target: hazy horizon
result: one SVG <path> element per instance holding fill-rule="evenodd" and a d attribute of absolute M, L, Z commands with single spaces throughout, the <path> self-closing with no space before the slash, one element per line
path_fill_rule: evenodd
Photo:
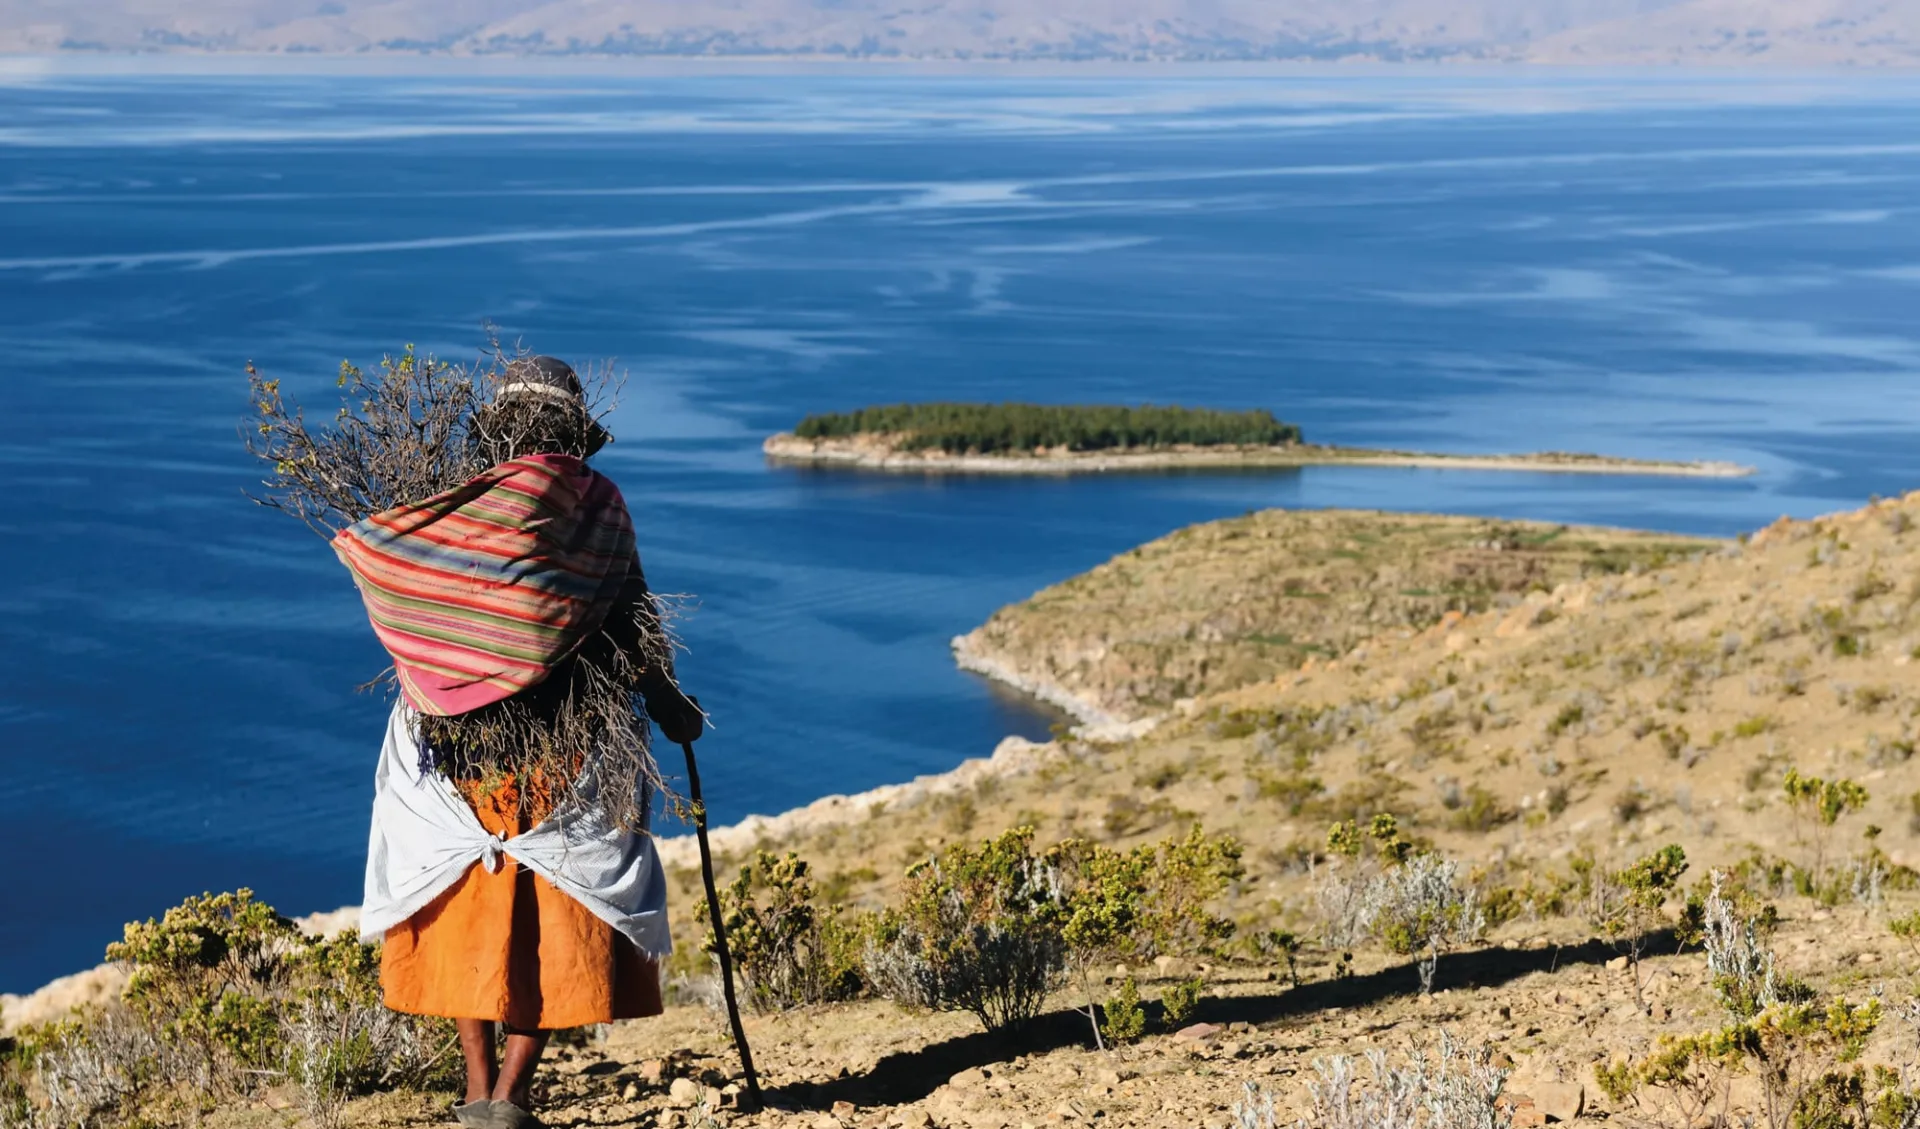
<path fill-rule="evenodd" d="M 145 0 L 0 0 L 0 52 L 251 52 L 285 55 L 357 54 L 870 60 L 1455 62 L 1570 64 L 1920 67 L 1920 6 L 1883 0 L 1331 0 L 1061 0 L 1009 10 L 962 0 L 907 6 L 895 0 L 736 0 L 697 4 L 676 0 L 208 0 L 170 7 Z"/>

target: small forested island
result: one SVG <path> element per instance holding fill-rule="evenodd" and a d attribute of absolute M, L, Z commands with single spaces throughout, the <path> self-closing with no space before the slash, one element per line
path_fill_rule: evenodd
<path fill-rule="evenodd" d="M 807 416 L 791 431 L 768 438 L 764 452 L 778 462 L 872 470 L 1043 474 L 1199 467 L 1274 468 L 1332 465 L 1714 477 L 1736 477 L 1753 473 L 1750 468 L 1727 462 L 1652 460 L 1557 452 L 1522 454 L 1450 454 L 1308 444 L 1299 428 L 1262 409 L 1234 411 L 1173 406 L 1064 405 L 935 402 L 895 404 Z"/>

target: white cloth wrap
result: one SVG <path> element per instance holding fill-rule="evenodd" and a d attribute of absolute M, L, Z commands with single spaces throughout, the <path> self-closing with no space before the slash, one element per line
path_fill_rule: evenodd
<path fill-rule="evenodd" d="M 458 881 L 476 862 L 497 873 L 503 853 L 536 873 L 619 931 L 649 956 L 659 959 L 671 952 L 664 874 L 650 835 L 621 830 L 588 802 L 557 812 L 525 833 L 506 840 L 487 832 L 458 790 L 436 772 L 420 772 L 420 753 L 411 731 L 412 712 L 397 702 L 391 714 L 375 776 L 375 792 L 360 929 L 370 939 L 409 919 Z"/>

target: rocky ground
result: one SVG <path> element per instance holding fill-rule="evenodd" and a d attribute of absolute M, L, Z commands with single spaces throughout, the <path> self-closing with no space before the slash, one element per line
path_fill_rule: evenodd
<path fill-rule="evenodd" d="M 1638 1001 L 1624 957 L 1565 921 L 1510 923 L 1486 947 L 1443 957 L 1434 995 L 1421 996 L 1412 966 L 1362 954 L 1352 975 L 1338 979 L 1326 954 L 1309 955 L 1296 988 L 1281 970 L 1232 965 L 1206 969 L 1211 995 L 1191 1024 L 1113 1051 L 1093 1050 L 1084 1018 L 1062 1008 L 1018 1040 L 989 1037 L 967 1016 L 906 1016 L 884 1002 L 860 1002 L 750 1020 L 747 1026 L 770 1108 L 742 1113 L 738 1071 L 721 1014 L 699 1006 L 676 1007 L 661 1019 L 618 1025 L 594 1041 L 554 1052 L 543 1095 L 551 1125 L 692 1128 L 735 1125 L 814 1129 L 1015 1129 L 1044 1126 L 1228 1129 L 1250 1086 L 1274 1100 L 1283 1125 L 1301 1113 L 1316 1059 L 1380 1048 L 1400 1060 L 1436 1054 L 1441 1032 L 1465 1045 L 1489 1045 L 1504 1068 L 1515 1124 L 1663 1123 L 1660 1102 L 1612 1104 L 1594 1083 L 1594 1064 L 1651 1049 L 1661 1034 L 1687 1034 L 1715 1022 L 1702 956 L 1668 951 L 1643 962 Z M 1840 986 L 1905 998 L 1913 954 L 1866 911 L 1806 909 L 1784 923 L 1775 944 L 1786 967 Z M 446 1124 L 443 1099 L 386 1097 L 359 1102 L 347 1112 L 350 1125 Z M 1920 1058 L 1920 1030 L 1897 1016 L 1883 1025 L 1868 1054 L 1872 1060 L 1901 1064 Z M 266 1125 L 267 1110 L 230 1110 L 210 1126 Z"/>

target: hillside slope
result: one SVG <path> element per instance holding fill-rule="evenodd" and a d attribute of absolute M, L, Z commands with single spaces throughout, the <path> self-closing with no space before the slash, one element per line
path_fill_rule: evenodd
<path fill-rule="evenodd" d="M 1003 772 L 970 771 L 956 787 L 865 801 L 858 797 L 719 838 L 735 860 L 756 848 L 792 849 L 811 861 L 833 900 L 853 908 L 888 904 L 902 870 L 942 844 L 1030 824 L 1043 842 L 1077 835 L 1122 848 L 1178 834 L 1195 822 L 1243 841 L 1246 872 L 1218 908 L 1240 925 L 1233 958 L 1200 966 L 1183 960 L 1139 970 L 1156 994 L 1199 970 L 1213 998 L 1200 1016 L 1223 1026 L 1201 1037 L 1155 1036 L 1114 1056 L 1093 1052 L 1065 1014 L 1027 1049 L 983 1039 L 949 1017 L 901 1019 L 891 1005 L 864 1002 L 755 1021 L 794 1089 L 819 1104 L 850 1100 L 839 1125 L 1223 1125 L 1244 1082 L 1299 1111 L 1315 1056 L 1381 1047 L 1396 1055 L 1432 1052 L 1437 1029 L 1497 1048 L 1515 1094 L 1574 1123 L 1686 1124 L 1664 1103 L 1617 1104 L 1597 1088 L 1594 1065 L 1650 1052 L 1660 1037 L 1700 1031 L 1717 1013 L 1700 955 L 1663 949 L 1637 978 L 1596 934 L 1579 874 L 1624 866 L 1669 842 L 1686 850 L 1690 881 L 1729 866 L 1778 902 L 1784 922 L 1772 940 L 1782 970 L 1825 989 L 1875 994 L 1911 1014 L 1913 953 L 1886 924 L 1920 905 L 1911 868 L 1920 864 L 1920 661 L 1920 494 L 1819 520 L 1787 522 L 1656 567 L 1535 587 L 1509 606 L 1443 614 L 1424 631 L 1394 626 L 1343 653 L 1190 702 L 1142 737 L 1108 740 L 1071 737 L 1000 760 Z M 1343 865 L 1327 851 L 1330 822 L 1392 812 L 1412 836 L 1467 867 L 1495 917 L 1491 948 L 1442 960 L 1452 991 L 1421 998 L 1408 962 L 1329 944 L 1323 891 L 1335 888 Z M 1298 551 L 1276 539 L 1217 536 L 1291 518 L 1271 513 L 1198 528 L 1155 544 L 1162 574 L 1207 573 L 1229 545 L 1292 566 Z M 1790 803 L 1781 787 L 1788 769 L 1861 784 L 1866 803 L 1826 828 Z M 1194 598 L 1186 590 L 1106 584 L 1103 616 L 1184 617 Z M 1278 927 L 1301 936 L 1298 988 L 1252 941 Z M 1911 1062 L 1915 1033 L 1889 1019 L 1872 1043 L 1869 1060 Z M 1377 522 L 1379 547 L 1424 521 L 1401 515 L 1338 515 L 1353 531 Z M 658 1054 L 691 1036 L 635 1025 L 627 1057 Z M 693 896 L 693 872 L 677 868 L 683 898 Z M 1200 584 L 1226 606 L 1233 586 Z M 701 1044 L 722 1053 L 709 1020 Z"/>
<path fill-rule="evenodd" d="M 1068 735 L 917 786 L 837 800 L 714 835 L 724 872 L 761 849 L 792 850 L 810 862 L 821 909 L 842 915 L 898 904 L 903 873 L 942 846 L 1029 825 L 1042 844 L 1073 836 L 1124 849 L 1203 828 L 1238 838 L 1245 870 L 1209 906 L 1239 928 L 1206 949 L 1094 970 L 1050 999 L 1051 1011 L 1019 1036 L 986 1035 L 965 1015 L 915 1013 L 870 997 L 749 1018 L 748 1028 L 776 1107 L 756 1114 L 738 1110 L 738 1073 L 697 952 L 699 881 L 686 850 L 671 849 L 678 1005 L 660 1019 L 620 1024 L 602 1040 L 562 1048 L 542 1092 L 550 1125 L 806 1129 L 996 1129 L 1064 1125 L 1168 1129 L 1285 1124 L 1309 1102 L 1317 1057 L 1381 1050 L 1400 1063 L 1435 1054 L 1444 1034 L 1504 1072 L 1513 1126 L 1639 1124 L 1687 1129 L 1702 1123 L 1678 1095 L 1608 1093 L 1595 1067 L 1647 1057 L 1661 1041 L 1727 1022 L 1704 956 L 1654 927 L 1635 965 L 1626 935 L 1603 924 L 1616 896 L 1595 879 L 1672 845 L 1685 851 L 1684 889 L 1721 867 L 1750 907 L 1772 902 L 1780 924 L 1756 929 L 1780 975 L 1827 999 L 1880 1000 L 1877 1027 L 1857 1041 L 1867 1063 L 1909 1067 L 1920 1055 L 1914 951 L 1890 924 L 1920 925 L 1920 661 L 1920 493 L 1813 521 L 1788 521 L 1658 566 L 1532 585 L 1507 605 L 1385 624 L 1363 642 L 1183 703 L 1151 730 L 1129 738 Z M 1413 960 L 1337 934 L 1346 879 L 1365 864 L 1334 851 L 1328 825 L 1385 814 L 1431 857 L 1452 860 L 1488 915 L 1488 934 L 1437 958 L 1437 993 L 1422 996 Z M 1253 515 L 1156 542 L 1159 575 L 1221 568 L 1220 581 L 1198 587 L 1226 607 L 1252 561 L 1297 568 L 1300 547 L 1246 532 L 1293 515 Z M 1080 1005 L 1131 978 L 1157 1000 L 1146 1037 L 1115 1052 L 1094 1051 Z M 1434 534 L 1432 519 L 1352 514 L 1331 516 L 1362 571 L 1404 567 L 1411 537 Z M 1178 620 L 1200 605 L 1193 590 L 1111 584 L 1087 588 L 1085 614 Z M 423 1125 L 445 1120 L 439 1100 L 392 1095 L 353 1102 L 344 1125 Z M 1735 1123 L 1764 1124 L 1757 1081 L 1737 1072 L 1715 1081 Z M 288 1124 L 284 1095 L 207 1119 L 217 1129 Z M 1796 773 L 1849 782 L 1824 818 L 1784 787 Z M 1192 977 L 1206 996 L 1184 1029 L 1160 1014 Z M 1569 569 L 1590 555 L 1573 530 L 1544 569 Z M 1678 896 L 1649 908 L 1654 924 L 1675 920 Z M 1330 615 L 1322 629 L 1346 637 L 1367 629 Z M 1824 1124 L 1866 1127 L 1865 1112 L 1842 1110 Z M 1274 930 L 1289 931 L 1299 948 L 1285 956 Z M 1266 1097 L 1279 1107 L 1274 1123 L 1256 1114 Z M 1254 1116 L 1230 1111 L 1251 1091 Z"/>

